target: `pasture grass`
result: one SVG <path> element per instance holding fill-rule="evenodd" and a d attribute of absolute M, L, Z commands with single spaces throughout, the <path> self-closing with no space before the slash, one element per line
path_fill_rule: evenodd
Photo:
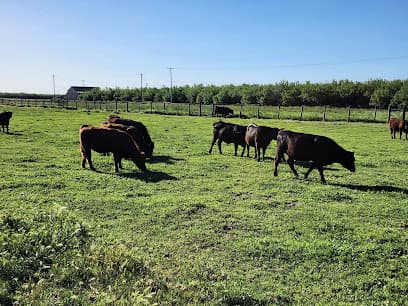
<path fill-rule="evenodd" d="M 80 167 L 78 128 L 85 123 L 99 125 L 110 113 L 36 108 L 6 107 L 13 112 L 9 134 L 0 133 L 0 304 L 26 303 L 50 305 L 116 304 L 205 305 L 380 304 L 404 305 L 408 303 L 408 140 L 391 140 L 386 124 L 334 122 L 306 122 L 282 120 L 227 119 L 235 123 L 247 124 L 251 122 L 328 136 L 345 148 L 355 152 L 357 173 L 351 173 L 336 163 L 325 169 L 327 184 L 321 184 L 318 172 L 314 170 L 307 180 L 293 177 L 286 163 L 279 164 L 279 178 L 273 177 L 273 159 L 275 143 L 271 144 L 264 162 L 233 156 L 233 146 L 223 144 L 223 156 L 215 146 L 212 155 L 208 154 L 214 118 L 208 118 L 132 113 L 121 113 L 125 117 L 141 121 L 148 127 L 155 144 L 154 158 L 147 163 L 148 173 L 143 174 L 130 161 L 125 161 L 122 173 L 114 174 L 113 158 L 92 154 L 97 173 Z M 299 164 L 295 166 L 301 174 L 307 169 Z"/>

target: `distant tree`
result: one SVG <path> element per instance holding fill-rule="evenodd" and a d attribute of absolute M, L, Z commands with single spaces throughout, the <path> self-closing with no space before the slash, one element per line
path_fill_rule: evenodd
<path fill-rule="evenodd" d="M 408 82 L 405 82 L 401 89 L 396 92 L 394 96 L 391 100 L 391 104 L 395 106 L 403 107 L 407 107 L 408 105 Z"/>

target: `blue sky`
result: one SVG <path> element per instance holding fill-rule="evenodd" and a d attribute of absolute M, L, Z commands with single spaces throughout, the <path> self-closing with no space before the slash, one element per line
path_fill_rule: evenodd
<path fill-rule="evenodd" d="M 255 1 L 206 0 L 140 1 L 55 1 L 1 0 L 0 5 L 0 91 L 52 93 L 52 74 L 55 74 L 56 91 L 63 94 L 70 85 L 94 85 L 102 87 L 140 87 L 140 73 L 144 74 L 143 86 L 169 86 L 169 67 L 175 67 L 173 74 L 174 85 L 197 84 L 262 84 L 278 82 L 282 80 L 322 82 L 343 79 L 362 81 L 375 78 L 394 79 L 408 79 L 408 1 L 293 1 Z"/>

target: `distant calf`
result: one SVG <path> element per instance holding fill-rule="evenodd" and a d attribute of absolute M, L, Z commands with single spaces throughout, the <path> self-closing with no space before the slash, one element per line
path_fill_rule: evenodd
<path fill-rule="evenodd" d="M 408 139 L 408 121 L 399 119 L 400 118 L 391 118 L 389 122 L 389 124 L 391 135 L 391 139 L 395 139 L 395 133 L 398 132 L 399 132 L 400 136 L 400 140 L 402 136 L 402 132 L 405 132 L 406 135 L 406 139 Z"/>
<path fill-rule="evenodd" d="M 273 128 L 265 126 L 259 126 L 252 124 L 247 127 L 245 138 L 247 153 L 247 157 L 249 157 L 249 146 L 255 147 L 255 157 L 259 162 L 262 148 L 262 161 L 265 157 L 265 153 L 266 149 L 272 140 L 276 139 L 278 134 L 279 130 L 278 128 Z"/>
<path fill-rule="evenodd" d="M 5 112 L 1 112 L 0 115 L 0 123 L 2 127 L 2 130 L 4 133 L 6 128 L 6 132 L 9 133 L 9 123 L 10 119 L 12 116 L 12 112 L 8 112 L 9 111 Z"/>
<path fill-rule="evenodd" d="M 288 156 L 287 162 L 296 178 L 298 174 L 294 168 L 294 161 L 311 161 L 312 163 L 305 175 L 306 179 L 314 168 L 317 168 L 320 174 L 321 180 L 324 184 L 326 182 L 323 173 L 323 166 L 325 166 L 336 162 L 352 172 L 355 172 L 355 162 L 354 153 L 346 150 L 341 147 L 333 140 L 327 137 L 309 134 L 298 133 L 285 130 L 281 130 L 278 134 L 277 139 L 277 147 L 274 165 L 274 176 L 278 175 L 277 170 L 280 158 L 281 158 L 285 152 Z"/>
<path fill-rule="evenodd" d="M 115 171 L 118 172 L 121 158 L 126 158 L 130 159 L 135 163 L 137 167 L 144 171 L 146 170 L 144 152 L 140 151 L 139 147 L 128 133 L 120 130 L 108 128 L 84 125 L 79 129 L 80 145 L 80 149 L 82 157 L 82 167 L 85 168 L 86 160 L 88 161 L 91 170 L 95 170 L 91 157 L 91 149 L 99 153 L 113 153 L 115 167 Z"/>
<path fill-rule="evenodd" d="M 153 154 L 154 147 L 154 143 L 151 138 L 146 127 L 143 123 L 129 119 L 125 119 L 120 117 L 116 115 L 109 115 L 108 119 L 108 123 L 123 124 L 121 125 L 132 126 L 137 130 L 133 132 L 139 140 L 143 147 L 142 149 L 145 153 L 147 158 L 151 158 Z"/>
<path fill-rule="evenodd" d="M 239 145 L 243 147 L 243 152 L 242 150 L 241 157 L 242 157 L 244 153 L 246 144 L 245 141 L 246 126 L 238 125 L 220 121 L 213 124 L 213 137 L 210 149 L 208 150 L 210 154 L 214 145 L 218 139 L 218 143 L 219 153 L 222 154 L 221 145 L 223 141 L 227 143 L 234 143 L 235 152 L 235 156 L 237 156 L 237 150 Z"/>
<path fill-rule="evenodd" d="M 231 115 L 233 114 L 233 110 L 231 108 L 220 106 L 215 106 L 214 113 L 213 115 L 217 116 L 220 115 L 221 117 L 225 117 L 231 114 Z"/>

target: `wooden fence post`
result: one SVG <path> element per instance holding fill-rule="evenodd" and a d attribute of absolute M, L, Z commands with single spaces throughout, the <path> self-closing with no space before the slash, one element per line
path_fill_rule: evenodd
<path fill-rule="evenodd" d="M 211 117 L 212 116 L 216 115 L 215 114 L 215 105 L 213 102 L 212 107 Z M 201 115 L 201 110 L 200 112 L 200 117 Z"/>
<path fill-rule="evenodd" d="M 75 103 L 75 108 L 78 109 L 78 100 L 76 98 Z"/>
<path fill-rule="evenodd" d="M 282 106 L 278 105 L 278 108 L 277 119 L 280 119 L 280 107 Z"/>
<path fill-rule="evenodd" d="M 243 117 L 242 116 L 242 106 L 243 108 L 242 103 L 241 101 L 240 105 L 240 109 L 239 118 Z"/>
<path fill-rule="evenodd" d="M 302 121 L 303 115 L 304 106 L 302 104 L 300 112 L 300 121 Z"/>
<path fill-rule="evenodd" d="M 128 113 L 129 111 L 129 102 L 130 101 L 126 100 L 126 107 Z"/>
<path fill-rule="evenodd" d="M 349 122 L 350 121 L 351 107 L 349 104 L 348 109 L 347 122 Z"/>
<path fill-rule="evenodd" d="M 391 117 L 391 113 L 392 109 L 391 108 L 391 103 L 388 107 L 388 116 L 387 123 L 389 123 Z"/>
<path fill-rule="evenodd" d="M 377 107 L 377 106 L 375 106 L 374 112 L 374 116 L 373 120 L 375 123 L 376 119 Z"/>
<path fill-rule="evenodd" d="M 257 119 L 259 119 L 260 115 L 260 110 L 259 107 L 260 109 L 260 104 L 257 104 Z"/>
<path fill-rule="evenodd" d="M 199 115 L 201 118 L 202 112 L 202 104 L 200 101 L 199 106 Z"/>
<path fill-rule="evenodd" d="M 151 101 L 150 104 L 150 113 L 153 113 L 153 101 Z"/>
<path fill-rule="evenodd" d="M 163 102 L 163 112 L 165 115 L 166 111 L 166 102 Z"/>
<path fill-rule="evenodd" d="M 404 104 L 403 111 L 402 120 L 405 121 L 406 110 L 406 106 Z"/>
<path fill-rule="evenodd" d="M 323 117 L 323 121 L 326 121 L 326 104 L 324 107 Z"/>
<path fill-rule="evenodd" d="M 118 105 L 117 98 L 115 98 L 115 110 L 117 113 L 118 109 Z"/>
<path fill-rule="evenodd" d="M 188 114 L 190 117 L 191 113 L 191 104 L 189 101 L 188 108 Z"/>
<path fill-rule="evenodd" d="M 86 111 L 89 112 L 89 105 L 88 100 L 85 101 L 86 105 Z"/>

